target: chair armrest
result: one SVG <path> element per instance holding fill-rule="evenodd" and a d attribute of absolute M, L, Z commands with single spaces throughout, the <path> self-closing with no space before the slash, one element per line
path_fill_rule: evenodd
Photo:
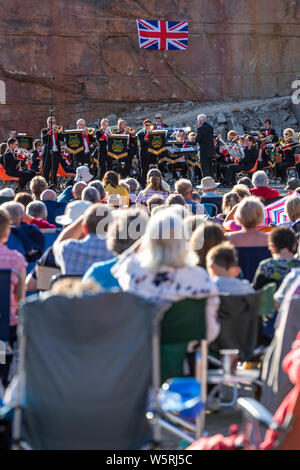
<path fill-rule="evenodd" d="M 236 407 L 242 411 L 246 419 L 255 420 L 263 424 L 267 427 L 276 430 L 280 428 L 280 427 L 277 423 L 273 421 L 273 416 L 262 404 L 255 400 L 251 398 L 238 398 L 236 405 Z"/>

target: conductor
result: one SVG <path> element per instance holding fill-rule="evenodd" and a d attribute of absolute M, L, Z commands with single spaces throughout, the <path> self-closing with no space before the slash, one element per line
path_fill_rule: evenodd
<path fill-rule="evenodd" d="M 198 127 L 196 136 L 195 141 L 198 145 L 200 160 L 201 171 L 202 173 L 202 178 L 209 176 L 213 177 L 213 169 L 214 145 L 214 131 L 212 126 L 206 122 L 206 114 L 199 114 L 197 118 L 198 123 Z"/>

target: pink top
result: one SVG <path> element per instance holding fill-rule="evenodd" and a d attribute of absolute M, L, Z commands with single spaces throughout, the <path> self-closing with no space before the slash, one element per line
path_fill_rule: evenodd
<path fill-rule="evenodd" d="M 12 250 L 8 248 L 2 243 L 0 243 L 0 269 L 15 269 L 20 275 L 27 266 L 27 263 L 23 255 L 16 250 Z M 16 274 L 12 272 L 11 281 L 11 298 L 10 321 L 10 326 L 15 326 L 18 322 L 17 310 L 18 304 L 14 291 L 18 283 L 18 278 Z"/>

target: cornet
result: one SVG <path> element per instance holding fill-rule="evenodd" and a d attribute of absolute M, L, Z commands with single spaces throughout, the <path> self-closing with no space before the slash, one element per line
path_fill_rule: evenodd
<path fill-rule="evenodd" d="M 93 135 L 95 131 L 95 128 L 88 128 L 88 135 Z"/>
<path fill-rule="evenodd" d="M 54 130 L 55 132 L 59 133 L 63 132 L 63 126 L 59 125 L 55 127 Z"/>

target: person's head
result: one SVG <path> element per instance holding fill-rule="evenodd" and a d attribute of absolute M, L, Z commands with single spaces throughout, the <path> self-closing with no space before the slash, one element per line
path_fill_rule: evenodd
<path fill-rule="evenodd" d="M 109 125 L 109 123 L 108 119 L 104 118 L 102 119 L 101 120 L 100 125 L 100 129 L 104 130 L 105 131 L 106 131 Z"/>
<path fill-rule="evenodd" d="M 166 200 L 166 205 L 169 206 L 176 205 L 180 205 L 185 207 L 186 205 L 185 199 L 184 199 L 182 195 L 172 193 L 174 194 L 170 194 Z"/>
<path fill-rule="evenodd" d="M 124 204 L 123 205 L 123 200 L 121 196 L 118 194 L 110 194 L 107 199 L 107 206 L 115 210 L 120 209 L 122 209 Z"/>
<path fill-rule="evenodd" d="M 15 129 L 11 129 L 9 132 L 9 138 L 16 138 L 17 136 L 17 130 Z"/>
<path fill-rule="evenodd" d="M 165 267 L 179 268 L 188 265 L 188 252 L 186 249 L 186 240 L 184 236 L 183 219 L 170 209 L 165 209 L 157 212 L 151 217 L 146 229 L 142 242 L 141 249 L 138 255 L 142 266 L 152 272 L 156 272 Z"/>
<path fill-rule="evenodd" d="M 234 192 L 238 195 L 240 199 L 251 196 L 251 194 L 248 187 L 244 185 L 240 184 L 233 186 L 232 192 Z"/>
<path fill-rule="evenodd" d="M 300 187 L 297 188 L 293 191 L 295 195 L 300 195 Z"/>
<path fill-rule="evenodd" d="M 0 196 L 10 198 L 14 198 L 15 195 L 13 189 L 8 187 L 6 188 L 4 188 L 0 190 Z"/>
<path fill-rule="evenodd" d="M 288 142 L 292 140 L 295 134 L 295 131 L 291 128 L 286 128 L 283 132 L 283 136 L 285 141 Z"/>
<path fill-rule="evenodd" d="M 18 140 L 14 138 L 9 138 L 7 142 L 7 144 L 10 149 L 10 150 L 15 151 L 18 146 Z"/>
<path fill-rule="evenodd" d="M 72 193 L 75 199 L 81 199 L 83 190 L 87 187 L 87 183 L 83 182 L 78 182 L 74 184 L 72 191 Z"/>
<path fill-rule="evenodd" d="M 100 196 L 100 199 L 101 201 L 106 199 L 106 193 L 103 185 L 101 181 L 99 180 L 95 180 L 91 182 L 87 185 L 90 187 L 96 188 Z"/>
<path fill-rule="evenodd" d="M 235 206 L 240 202 L 240 198 L 238 194 L 236 192 L 230 191 L 232 192 L 225 193 L 223 197 L 222 204 L 222 214 L 227 215 L 233 208 Z"/>
<path fill-rule="evenodd" d="M 300 197 L 296 194 L 292 194 L 287 200 L 285 204 L 285 212 L 287 216 L 290 221 L 295 221 L 299 219 L 300 217 Z"/>
<path fill-rule="evenodd" d="M 14 200 L 15 202 L 19 202 L 20 203 L 26 208 L 26 207 L 29 203 L 33 201 L 33 199 L 31 195 L 25 192 L 20 192 L 15 195 Z"/>
<path fill-rule="evenodd" d="M 77 125 L 77 129 L 79 129 L 83 130 L 86 126 L 86 121 L 83 119 L 81 118 L 77 120 L 76 125 Z"/>
<path fill-rule="evenodd" d="M 155 116 L 155 121 L 157 124 L 161 124 L 162 122 L 162 115 L 160 113 L 156 113 Z"/>
<path fill-rule="evenodd" d="M 206 269 L 206 256 L 209 250 L 213 247 L 221 243 L 226 240 L 225 236 L 220 225 L 212 222 L 203 222 L 194 232 L 191 238 L 191 249 L 195 252 L 198 257 L 198 265 Z"/>
<path fill-rule="evenodd" d="M 41 193 L 40 200 L 43 201 L 55 201 L 57 200 L 57 196 L 54 190 L 48 189 L 47 189 Z"/>
<path fill-rule="evenodd" d="M 198 192 L 194 190 L 192 193 L 192 201 L 195 201 L 200 203 L 201 202 L 201 198 Z"/>
<path fill-rule="evenodd" d="M 100 195 L 98 191 L 95 187 L 88 186 L 83 189 L 81 198 L 83 201 L 87 201 L 92 203 L 93 204 L 99 202 L 100 202 Z"/>
<path fill-rule="evenodd" d="M 26 214 L 32 217 L 40 219 L 46 220 L 47 218 L 48 213 L 46 205 L 41 201 L 32 201 L 27 205 L 26 210 Z"/>
<path fill-rule="evenodd" d="M 231 140 L 236 138 L 238 134 L 237 133 L 235 130 L 230 130 L 227 134 L 227 140 L 231 141 Z"/>
<path fill-rule="evenodd" d="M 197 186 L 197 188 L 201 189 L 205 196 L 205 193 L 215 192 L 220 183 L 216 183 L 212 177 L 210 176 L 208 176 L 201 179 L 201 185 Z"/>
<path fill-rule="evenodd" d="M 117 124 L 118 128 L 119 133 L 120 132 L 123 132 L 127 126 L 127 122 L 123 119 L 119 119 Z"/>
<path fill-rule="evenodd" d="M 256 141 L 254 136 L 248 135 L 247 135 L 245 139 L 245 143 L 248 148 L 250 148 L 256 145 Z"/>
<path fill-rule="evenodd" d="M 235 213 L 235 219 L 237 223 L 247 230 L 254 229 L 259 225 L 264 224 L 264 206 L 258 197 L 251 196 L 243 199 L 239 204 Z"/>
<path fill-rule="evenodd" d="M 77 167 L 76 172 L 75 179 L 74 177 L 74 182 L 83 182 L 87 183 L 91 181 L 93 179 L 93 175 L 90 172 L 88 167 L 83 165 L 84 166 L 81 166 Z"/>
<path fill-rule="evenodd" d="M 43 146 L 43 142 L 39 139 L 35 139 L 33 143 L 33 146 L 34 150 L 38 150 L 41 151 Z"/>
<path fill-rule="evenodd" d="M 6 142 L 4 142 L 0 144 L 0 156 L 3 156 L 6 151 L 8 147 Z"/>
<path fill-rule="evenodd" d="M 258 133 L 258 140 L 261 140 L 265 138 L 266 137 L 265 132 L 266 131 L 262 130 Z"/>
<path fill-rule="evenodd" d="M 206 121 L 206 115 L 204 114 L 199 114 L 197 117 L 198 124 L 201 125 Z"/>
<path fill-rule="evenodd" d="M 106 237 L 107 230 L 109 225 L 113 220 L 112 216 L 112 212 L 111 208 L 104 204 L 97 203 L 92 205 L 87 209 L 85 210 L 83 219 L 82 224 L 83 230 L 85 234 L 96 234 L 100 237 Z"/>
<path fill-rule="evenodd" d="M 30 185 L 30 189 L 33 196 L 33 199 L 38 200 L 40 200 L 40 197 L 43 191 L 45 191 L 47 188 L 47 183 L 44 177 L 42 176 L 36 176 L 31 180 Z"/>
<path fill-rule="evenodd" d="M 273 256 L 280 253 L 283 250 L 288 250 L 292 255 L 296 253 L 297 247 L 297 240 L 296 235 L 290 228 L 282 226 L 283 227 L 275 227 L 272 231 L 268 233 L 268 247 L 271 252 Z"/>
<path fill-rule="evenodd" d="M 148 221 L 148 217 L 144 210 L 134 209 L 129 209 L 129 210 L 118 213 L 118 217 L 114 217 L 113 220 L 108 227 L 106 245 L 108 249 L 112 251 L 117 255 L 119 255 L 129 248 L 133 243 L 144 235 Z"/>
<path fill-rule="evenodd" d="M 271 125 L 271 120 L 270 119 L 266 119 L 264 122 L 264 125 L 266 129 L 269 129 Z"/>
<path fill-rule="evenodd" d="M 145 119 L 143 122 L 144 129 L 147 131 L 145 132 L 149 131 L 152 124 L 152 121 L 149 119 Z"/>
<path fill-rule="evenodd" d="M 158 194 L 153 194 L 147 201 L 147 206 L 149 214 L 151 214 L 154 207 L 160 206 L 164 204 L 164 199 L 162 195 Z"/>
<path fill-rule="evenodd" d="M 238 257 L 237 252 L 234 246 L 230 242 L 226 241 L 210 249 L 207 254 L 206 260 L 207 270 L 210 276 L 214 278 L 217 277 L 229 277 L 236 278 L 240 272 L 240 268 L 238 262 Z"/>
<path fill-rule="evenodd" d="M 119 183 L 119 174 L 114 171 L 108 171 L 104 174 L 103 183 L 103 184 L 105 188 L 108 184 L 109 185 L 113 187 L 117 187 Z"/>
<path fill-rule="evenodd" d="M 187 179 L 183 179 L 183 178 L 176 181 L 175 186 L 175 190 L 178 194 L 182 195 L 185 200 L 191 200 L 192 196 L 193 188 L 192 183 Z"/>
<path fill-rule="evenodd" d="M 129 188 L 129 193 L 131 194 L 135 194 L 139 186 L 139 185 L 138 181 L 134 178 L 128 177 L 130 178 L 126 178 L 125 181 L 128 184 Z"/>
<path fill-rule="evenodd" d="M 10 216 L 8 212 L 4 209 L 3 210 L 3 205 L 0 209 L 0 243 L 1 243 L 5 244 L 7 241 L 9 237 L 10 233 Z"/>
<path fill-rule="evenodd" d="M 91 206 L 91 203 L 90 203 L 86 201 L 77 200 L 73 200 L 67 204 L 65 210 L 64 215 L 62 215 L 56 216 L 55 221 L 56 223 L 65 227 L 71 224 L 72 223 L 84 214 L 87 209 Z"/>
<path fill-rule="evenodd" d="M 194 142 L 196 137 L 196 133 L 194 132 L 189 132 L 188 135 L 188 141 L 193 142 Z"/>
<path fill-rule="evenodd" d="M 21 203 L 13 201 L 9 201 L 2 204 L 1 207 L 2 208 L 8 212 L 10 219 L 11 225 L 14 226 L 19 226 L 21 223 L 24 216 L 24 207 Z"/>
<path fill-rule="evenodd" d="M 54 127 L 55 127 L 56 123 L 56 119 L 53 115 L 51 118 L 51 116 L 47 118 L 47 127 L 50 129 Z"/>
<path fill-rule="evenodd" d="M 177 140 L 180 141 L 184 141 L 186 136 L 186 134 L 184 130 L 183 129 L 179 129 L 177 133 Z"/>
<path fill-rule="evenodd" d="M 254 186 L 254 188 L 265 187 L 269 186 L 269 182 L 267 174 L 263 171 L 259 170 L 254 173 L 252 177 L 252 182 Z"/>
<path fill-rule="evenodd" d="M 253 185 L 251 179 L 248 177 L 241 177 L 243 178 L 239 178 L 237 182 L 238 185 L 242 185 L 247 187 L 248 189 L 252 189 L 253 187 Z"/>
<path fill-rule="evenodd" d="M 151 190 L 158 191 L 163 191 L 162 182 L 162 176 L 160 170 L 154 168 L 150 170 L 149 170 L 147 174 L 147 179 L 146 190 L 153 189 Z"/>

